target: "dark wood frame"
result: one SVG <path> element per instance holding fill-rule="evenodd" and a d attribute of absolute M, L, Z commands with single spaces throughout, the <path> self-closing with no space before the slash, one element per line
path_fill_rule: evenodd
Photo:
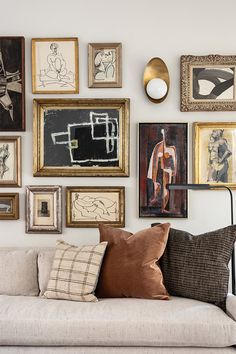
<path fill-rule="evenodd" d="M 11 199 L 12 201 L 12 212 L 10 213 L 0 213 L 0 220 L 15 220 L 19 219 L 19 193 L 0 193 L 0 201 L 1 203 L 1 198 L 7 199 Z"/>

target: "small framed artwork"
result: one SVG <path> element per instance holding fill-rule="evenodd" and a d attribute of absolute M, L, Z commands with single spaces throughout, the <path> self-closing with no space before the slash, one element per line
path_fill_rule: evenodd
<path fill-rule="evenodd" d="M 187 218 L 187 192 L 182 190 L 170 191 L 167 188 L 167 184 L 183 184 L 187 183 L 188 164 L 187 153 L 187 134 L 188 128 L 187 123 L 140 123 L 139 126 L 139 217 L 160 217 Z"/>
<path fill-rule="evenodd" d="M 15 220 L 19 219 L 19 194 L 17 193 L 0 193 L 0 220 Z"/>
<path fill-rule="evenodd" d="M 33 93 L 43 93 L 47 94 L 52 93 L 66 93 L 70 94 L 79 92 L 79 83 L 78 60 L 78 38 L 32 38 L 32 81 Z"/>
<path fill-rule="evenodd" d="M 0 131 L 25 131 L 25 41 L 24 37 L 0 37 L 0 118 Z"/>
<path fill-rule="evenodd" d="M 34 101 L 34 176 L 129 176 L 129 99 L 40 99 Z"/>
<path fill-rule="evenodd" d="M 236 188 L 236 161 L 235 146 L 236 126 L 235 122 L 204 122 L 199 123 L 194 123 L 194 130 L 195 140 L 194 144 L 195 148 L 195 164 L 194 162 L 195 170 L 195 183 L 205 183 L 215 185 L 223 184 L 224 185 L 234 189 Z"/>
<path fill-rule="evenodd" d="M 89 80 L 89 88 L 109 88 L 122 87 L 122 43 L 90 43 L 88 46 L 89 68 L 88 72 Z"/>
<path fill-rule="evenodd" d="M 21 136 L 0 136 L 0 187 L 21 187 L 21 177 L 22 173 L 21 168 Z"/>
<path fill-rule="evenodd" d="M 236 111 L 236 56 L 227 56 L 217 55 L 199 56 L 185 55 L 181 57 L 181 111 Z"/>
<path fill-rule="evenodd" d="M 62 233 L 62 223 L 61 196 L 62 190 L 61 186 L 26 186 L 26 233 Z"/>
<path fill-rule="evenodd" d="M 66 208 L 66 227 L 98 227 L 98 224 L 101 223 L 117 227 L 125 227 L 125 191 L 124 187 L 67 187 L 66 192 L 66 197 L 67 201 Z"/>

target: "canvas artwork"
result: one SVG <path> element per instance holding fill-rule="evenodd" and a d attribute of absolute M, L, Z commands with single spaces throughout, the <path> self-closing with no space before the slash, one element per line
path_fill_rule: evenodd
<path fill-rule="evenodd" d="M 140 217 L 171 217 L 182 218 L 187 217 L 187 195 L 186 191 L 169 191 L 166 184 L 183 184 L 187 183 L 187 171 L 188 167 L 187 158 L 187 123 L 140 123 L 139 127 L 139 213 Z"/>
<path fill-rule="evenodd" d="M 25 130 L 25 60 L 24 55 L 25 45 L 25 41 L 24 37 L 0 37 L 0 119 L 0 130 L 5 131 L 21 131 Z"/>
<path fill-rule="evenodd" d="M 195 131 L 195 179 L 196 183 L 206 183 L 220 185 L 218 184 L 223 184 L 232 188 L 235 188 L 236 184 L 236 160 L 234 150 L 236 131 L 236 123 L 223 122 L 225 123 L 216 122 L 218 123 L 195 123 L 194 127 Z"/>
<path fill-rule="evenodd" d="M 0 187 L 12 187 L 10 186 L 21 187 L 21 137 L 1 136 L 0 139 Z"/>
<path fill-rule="evenodd" d="M 36 93 L 78 93 L 78 38 L 36 38 L 32 40 L 32 70 L 33 92 Z"/>
<path fill-rule="evenodd" d="M 19 194 L 17 193 L 0 193 L 0 220 L 17 220 L 19 217 Z"/>

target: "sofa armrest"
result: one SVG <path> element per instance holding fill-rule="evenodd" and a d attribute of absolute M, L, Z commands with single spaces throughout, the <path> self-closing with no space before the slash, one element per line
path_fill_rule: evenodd
<path fill-rule="evenodd" d="M 236 321 L 236 296 L 232 295 L 233 294 L 228 294 L 226 302 L 226 312 L 232 319 Z"/>

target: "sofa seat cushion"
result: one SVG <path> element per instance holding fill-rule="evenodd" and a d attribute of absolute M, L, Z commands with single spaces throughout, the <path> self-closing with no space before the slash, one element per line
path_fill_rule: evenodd
<path fill-rule="evenodd" d="M 214 305 L 201 302 L 196 300 L 174 297 L 169 301 L 142 299 L 103 299 L 96 303 L 84 303 L 69 301 L 46 299 L 38 297 L 8 296 L 0 295 L 0 345 L 57 346 L 171 346 L 179 347 L 183 346 L 224 347 L 236 344 L 236 323 L 219 308 Z"/>

